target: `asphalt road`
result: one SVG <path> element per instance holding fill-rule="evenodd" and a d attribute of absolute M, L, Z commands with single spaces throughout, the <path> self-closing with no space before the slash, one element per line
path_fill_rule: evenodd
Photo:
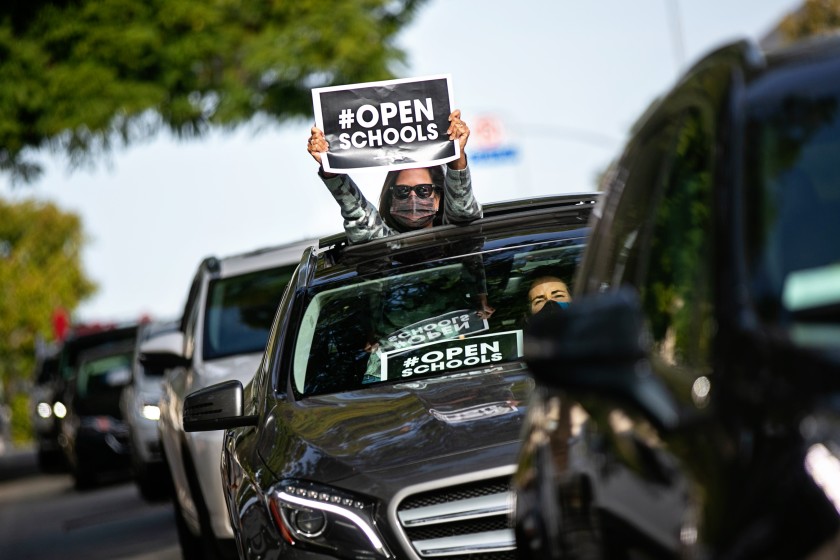
<path fill-rule="evenodd" d="M 12 560 L 62 560 L 80 558 L 89 560 L 177 560 L 181 558 L 176 532 L 173 510 L 170 503 L 149 504 L 141 498 L 133 482 L 123 476 L 89 490 L 79 491 L 74 489 L 72 476 L 64 474 L 46 474 L 39 471 L 32 451 L 11 451 L 0 455 L 0 558 Z"/>

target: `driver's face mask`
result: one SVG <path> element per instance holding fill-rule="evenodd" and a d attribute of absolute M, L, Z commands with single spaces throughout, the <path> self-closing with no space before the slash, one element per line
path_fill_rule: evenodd
<path fill-rule="evenodd" d="M 437 212 L 436 203 L 436 198 L 434 195 L 427 198 L 421 198 L 417 196 L 410 196 L 405 199 L 400 199 L 393 197 L 391 205 L 391 215 L 397 223 L 405 227 L 411 229 L 420 229 L 426 227 L 432 223 Z"/>
<path fill-rule="evenodd" d="M 535 315 L 541 314 L 550 315 L 560 313 L 564 310 L 569 306 L 569 302 L 563 301 L 547 300 L 542 307 Z"/>
<path fill-rule="evenodd" d="M 569 305 L 569 302 L 563 301 L 547 300 L 541 309 L 524 320 L 526 327 L 533 318 L 540 316 L 550 316 L 562 314 Z"/>

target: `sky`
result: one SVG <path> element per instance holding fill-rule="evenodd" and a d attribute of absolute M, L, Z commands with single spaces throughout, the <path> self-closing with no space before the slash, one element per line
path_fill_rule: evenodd
<path fill-rule="evenodd" d="M 395 70 L 399 78 L 450 74 L 455 105 L 473 131 L 465 151 L 478 154 L 496 140 L 515 154 L 500 161 L 471 162 L 475 194 L 482 203 L 596 189 L 596 177 L 619 154 L 630 127 L 655 98 L 666 91 L 691 64 L 721 45 L 741 39 L 758 40 L 802 0 L 547 0 L 516 2 L 505 0 L 429 0 L 397 40 L 407 54 L 406 65 Z M 269 127 L 245 127 L 233 133 L 216 133 L 199 140 L 180 142 L 165 134 L 150 142 L 119 149 L 89 169 L 70 171 L 66 159 L 44 153 L 45 173 L 35 184 L 11 186 L 6 176 L 0 176 L 0 196 L 10 200 L 43 199 L 81 216 L 87 241 L 82 256 L 85 273 L 99 285 L 99 291 L 74 312 L 75 321 L 132 321 L 144 315 L 163 320 L 180 316 L 196 266 L 207 255 L 223 256 L 342 231 L 342 221 L 336 204 L 316 175 L 317 165 L 306 150 L 310 120 Z M 385 173 L 369 172 L 352 174 L 368 199 L 376 202 Z M 480 132 L 491 128 L 498 132 L 491 137 Z"/>

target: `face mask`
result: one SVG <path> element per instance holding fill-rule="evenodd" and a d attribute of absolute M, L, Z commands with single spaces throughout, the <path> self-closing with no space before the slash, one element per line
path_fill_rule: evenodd
<path fill-rule="evenodd" d="M 525 321 L 525 325 L 528 326 L 533 319 L 538 316 L 552 316 L 561 314 L 569 306 L 569 302 L 561 301 L 548 300 L 539 311 L 529 317 Z"/>
<path fill-rule="evenodd" d="M 551 315 L 555 314 L 560 313 L 568 307 L 569 303 L 570 302 L 562 301 L 547 300 L 543 306 L 535 315 Z"/>
<path fill-rule="evenodd" d="M 434 219 L 436 213 L 435 206 L 435 197 L 424 198 L 411 196 L 407 199 L 401 200 L 394 198 L 391 205 L 391 215 L 397 223 L 409 229 L 419 229 L 428 226 Z"/>

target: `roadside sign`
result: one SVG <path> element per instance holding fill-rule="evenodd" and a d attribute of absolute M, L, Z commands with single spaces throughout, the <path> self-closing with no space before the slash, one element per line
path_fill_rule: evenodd
<path fill-rule="evenodd" d="M 518 156 L 518 149 L 511 143 L 502 120 L 497 115 L 485 114 L 475 118 L 470 127 L 470 140 L 469 161 L 476 164 L 489 163 L 504 163 L 514 161 Z"/>

